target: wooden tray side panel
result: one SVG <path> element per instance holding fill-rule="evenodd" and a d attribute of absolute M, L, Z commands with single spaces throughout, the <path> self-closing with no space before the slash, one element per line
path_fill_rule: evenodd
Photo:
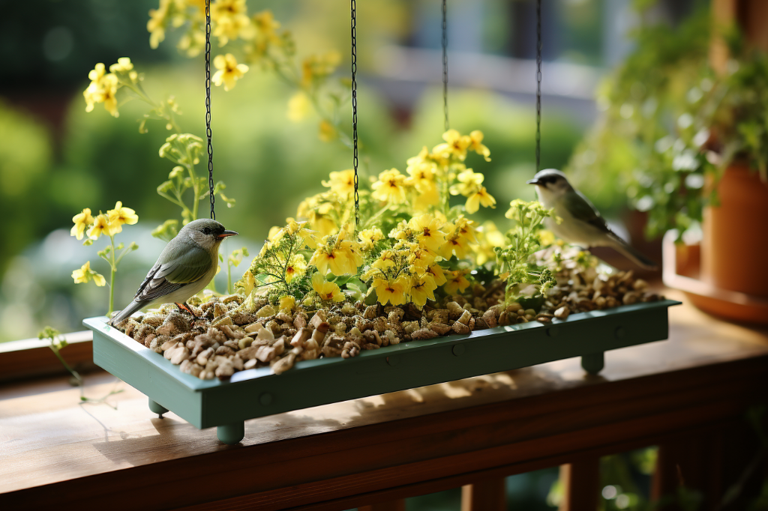
<path fill-rule="evenodd" d="M 157 354 L 147 349 L 140 351 L 133 350 L 117 342 L 104 332 L 95 329 L 93 335 L 93 345 L 94 363 L 138 390 L 156 402 L 180 416 L 195 426 L 202 429 L 202 399 L 200 394 L 192 391 L 181 383 L 175 376 L 157 367 L 146 355 L 156 358 Z"/>

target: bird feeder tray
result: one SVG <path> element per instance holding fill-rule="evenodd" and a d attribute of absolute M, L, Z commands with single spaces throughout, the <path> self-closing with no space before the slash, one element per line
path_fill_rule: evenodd
<path fill-rule="evenodd" d="M 453 335 L 430 340 L 405 342 L 375 350 L 365 350 L 352 359 L 326 358 L 298 362 L 291 370 L 279 375 L 272 374 L 271 368 L 256 368 L 235 373 L 229 381 L 203 380 L 181 372 L 179 367 L 107 324 L 104 317 L 89 318 L 83 322 L 93 333 L 94 363 L 148 396 L 151 411 L 163 415 L 168 409 L 200 429 L 217 427 L 218 439 L 232 445 L 243 439 L 245 420 L 380 394 L 514 369 L 579 356 L 586 372 L 597 375 L 604 367 L 604 351 L 668 339 L 668 308 L 681 302 L 669 300 L 618 306 L 612 309 L 573 314 L 565 321 L 555 320 L 550 324 L 534 322 L 475 331 L 468 335 Z"/>

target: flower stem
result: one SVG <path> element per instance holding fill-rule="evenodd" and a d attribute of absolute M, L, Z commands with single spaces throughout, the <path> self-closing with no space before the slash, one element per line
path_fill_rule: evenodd
<path fill-rule="evenodd" d="M 110 317 L 114 309 L 114 285 L 116 270 L 115 250 L 114 239 L 114 235 L 110 236 L 112 250 L 111 251 L 111 258 L 112 260 L 110 264 L 111 268 L 109 298 L 109 309 L 106 317 Z"/>

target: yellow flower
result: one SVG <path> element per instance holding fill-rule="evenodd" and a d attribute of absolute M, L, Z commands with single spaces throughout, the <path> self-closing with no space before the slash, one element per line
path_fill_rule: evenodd
<path fill-rule="evenodd" d="M 414 190 L 414 196 L 412 200 L 412 203 L 416 211 L 424 211 L 428 210 L 430 206 L 435 206 L 439 204 L 440 200 L 437 184 L 433 183 L 431 187 L 425 187 L 422 191 Z"/>
<path fill-rule="evenodd" d="M 333 140 L 337 137 L 337 132 L 333 125 L 329 122 L 325 120 L 322 120 L 319 125 L 319 131 L 318 136 L 321 141 L 325 142 L 329 142 Z"/>
<path fill-rule="evenodd" d="M 454 222 L 454 230 L 462 236 L 467 239 L 468 243 L 477 243 L 477 239 L 475 235 L 475 222 L 466 218 L 461 214 Z"/>
<path fill-rule="evenodd" d="M 444 133 L 442 137 L 446 142 L 438 145 L 434 147 L 432 152 L 437 156 L 443 158 L 449 158 L 454 157 L 462 161 L 466 158 L 467 149 L 471 143 L 470 137 L 466 136 L 461 136 L 459 132 L 453 129 L 450 129 Z"/>
<path fill-rule="evenodd" d="M 485 161 L 490 162 L 491 160 L 490 155 L 490 151 L 482 142 L 484 135 L 480 130 L 473 130 L 469 136 L 470 140 L 470 144 L 468 149 L 474 151 L 478 154 L 484 157 Z"/>
<path fill-rule="evenodd" d="M 250 294 L 253 290 L 255 286 L 256 282 L 254 275 L 253 275 L 250 270 L 244 274 L 243 279 L 245 282 L 245 292 L 246 296 Z"/>
<path fill-rule="evenodd" d="M 302 63 L 302 76 L 301 85 L 309 88 L 314 80 L 321 79 L 333 73 L 335 69 L 341 61 L 341 54 L 335 51 L 331 51 L 323 55 L 312 55 L 304 59 Z"/>
<path fill-rule="evenodd" d="M 116 204 L 114 209 L 107 212 L 109 223 L 112 227 L 112 235 L 116 234 L 122 231 L 122 224 L 135 225 L 138 221 L 138 217 L 133 209 L 123 207 L 120 200 Z"/>
<path fill-rule="evenodd" d="M 344 296 L 337 284 L 325 281 L 323 277 L 320 273 L 316 273 L 312 278 L 312 285 L 314 290 L 323 301 L 327 301 L 340 302 L 344 300 Z"/>
<path fill-rule="evenodd" d="M 555 240 L 554 234 L 548 230 L 542 230 L 537 233 L 538 234 L 539 242 L 542 247 L 547 247 L 553 244 Z"/>
<path fill-rule="evenodd" d="M 435 287 L 439 287 L 447 282 L 447 279 L 445 275 L 442 267 L 437 263 L 433 263 L 425 270 L 425 274 L 433 280 Z"/>
<path fill-rule="evenodd" d="M 111 73 L 104 76 L 102 80 L 103 86 L 102 96 L 105 109 L 114 117 L 119 117 L 118 107 L 116 95 L 118 86 L 118 82 L 117 77 Z"/>
<path fill-rule="evenodd" d="M 84 232 L 87 227 L 94 222 L 94 219 L 89 208 L 84 208 L 82 212 L 76 215 L 72 219 L 75 225 L 71 228 L 71 235 L 76 237 L 77 240 L 81 240 L 83 238 Z"/>
<path fill-rule="evenodd" d="M 287 295 L 280 297 L 279 302 L 279 309 L 282 311 L 292 311 L 295 307 L 295 297 Z"/>
<path fill-rule="evenodd" d="M 388 303 L 395 305 L 405 304 L 406 300 L 406 293 L 408 284 L 404 276 L 393 279 L 374 278 L 371 288 L 376 290 L 378 302 L 385 306 Z"/>
<path fill-rule="evenodd" d="M 219 38 L 219 47 L 226 45 L 230 39 L 236 39 L 240 37 L 247 40 L 253 38 L 255 34 L 255 30 L 247 13 L 246 0 L 219 0 L 211 4 L 211 20 L 216 24 L 212 34 Z"/>
<path fill-rule="evenodd" d="M 416 187 L 419 191 L 434 186 L 435 182 L 435 165 L 431 162 L 424 161 L 417 164 L 410 165 L 407 167 L 407 171 L 410 177 L 406 179 L 406 184 Z"/>
<path fill-rule="evenodd" d="M 114 73 L 123 72 L 128 72 L 132 70 L 134 66 L 129 57 L 122 57 L 118 58 L 118 62 L 110 66 L 110 72 Z"/>
<path fill-rule="evenodd" d="M 390 268 L 392 268 L 395 264 L 394 259 L 396 254 L 391 250 L 384 250 L 379 256 L 379 257 L 372 265 L 373 268 L 381 270 L 382 272 L 386 272 Z"/>
<path fill-rule="evenodd" d="M 230 52 L 225 55 L 217 55 L 214 59 L 214 65 L 218 70 L 212 78 L 213 83 L 219 87 L 224 82 L 224 90 L 229 91 L 236 85 L 236 81 L 241 78 L 249 69 L 247 65 L 243 64 L 238 64 L 235 58 Z"/>
<path fill-rule="evenodd" d="M 362 250 L 369 251 L 373 249 L 375 242 L 379 241 L 384 239 L 383 232 L 377 227 L 373 227 L 375 228 L 360 231 L 358 234 L 358 238 L 360 241 Z"/>
<path fill-rule="evenodd" d="M 466 257 L 467 252 L 469 249 L 469 245 L 468 240 L 464 237 L 455 229 L 452 233 L 447 236 L 444 244 L 442 245 L 440 255 L 446 259 L 450 259 L 453 253 L 457 258 L 462 259 Z"/>
<path fill-rule="evenodd" d="M 481 173 L 476 173 L 471 169 L 466 169 L 458 174 L 457 178 L 460 183 L 451 186 L 450 191 L 451 195 L 460 195 L 469 196 L 479 188 L 480 188 L 484 180 L 484 175 Z"/>
<path fill-rule="evenodd" d="M 379 179 L 372 185 L 373 191 L 372 196 L 376 199 L 398 204 L 404 202 L 406 198 L 405 187 L 405 177 L 397 169 L 393 168 L 379 174 Z"/>
<path fill-rule="evenodd" d="M 294 94 L 290 99 L 288 103 L 288 107 L 287 118 L 293 122 L 299 122 L 306 118 L 311 111 L 312 107 L 310 100 L 304 92 L 301 91 Z"/>
<path fill-rule="evenodd" d="M 280 23 L 274 20 L 273 14 L 269 9 L 258 13 L 253 16 L 253 22 L 257 31 L 257 35 L 264 40 L 269 40 L 274 41 L 279 39 L 275 31 L 280 27 Z"/>
<path fill-rule="evenodd" d="M 427 274 L 422 274 L 417 276 L 413 275 L 411 278 L 409 294 L 412 302 L 421 307 L 425 305 L 428 299 L 435 301 L 434 292 L 437 286 L 436 286 L 433 278 Z"/>
<path fill-rule="evenodd" d="M 150 47 L 155 50 L 165 38 L 165 30 L 168 23 L 168 15 L 172 0 L 161 0 L 158 9 L 153 9 L 149 11 L 150 18 L 147 24 L 147 29 L 150 33 Z"/>
<path fill-rule="evenodd" d="M 352 169 L 335 172 L 330 172 L 330 181 L 322 181 L 322 185 L 329 188 L 338 195 L 343 198 L 347 198 L 354 193 L 354 170 Z"/>
<path fill-rule="evenodd" d="M 362 254 L 362 248 L 361 244 L 350 240 L 341 242 L 341 249 L 345 254 L 351 265 L 354 265 L 354 270 L 347 272 L 350 273 L 356 273 L 358 268 L 364 264 L 364 260 Z"/>
<path fill-rule="evenodd" d="M 109 219 L 106 214 L 100 214 L 95 218 L 94 223 L 91 227 L 87 232 L 88 237 L 94 240 L 96 240 L 103 234 L 107 236 L 114 236 L 113 226 L 110 224 Z"/>
<path fill-rule="evenodd" d="M 410 264 L 416 269 L 421 272 L 426 271 L 427 267 L 433 263 L 435 259 L 435 255 L 422 248 L 417 248 L 411 252 L 408 258 Z"/>
<path fill-rule="evenodd" d="M 469 286 L 470 282 L 466 279 L 465 275 L 465 271 L 461 270 L 457 270 L 455 271 L 449 271 L 447 277 L 447 282 L 444 289 L 450 295 L 454 294 L 457 292 L 461 292 Z"/>
<path fill-rule="evenodd" d="M 90 263 L 88 260 L 81 268 L 73 271 L 71 276 L 76 284 L 83 283 L 87 283 L 92 280 L 98 287 L 102 287 L 106 285 L 106 281 L 104 277 L 90 268 Z"/>
<path fill-rule="evenodd" d="M 416 217 L 413 217 L 409 223 L 410 228 L 416 233 L 416 238 L 420 246 L 430 251 L 431 253 L 436 254 L 440 251 L 441 246 L 445 241 L 445 234 L 440 230 L 441 226 L 441 222 L 433 216 L 429 214 L 423 214 Z"/>
<path fill-rule="evenodd" d="M 307 265 L 304 256 L 300 254 L 293 255 L 290 260 L 285 267 L 285 279 L 287 283 L 290 283 L 295 277 L 303 275 L 306 271 Z"/>
<path fill-rule="evenodd" d="M 437 165 L 434 159 L 434 156 L 430 154 L 426 146 L 425 145 L 417 156 L 412 157 L 407 160 L 407 169 L 410 173 L 410 168 L 420 166 L 425 164 L 432 167 L 436 170 Z"/>
<path fill-rule="evenodd" d="M 118 87 L 118 81 L 117 76 L 111 73 L 105 74 L 105 67 L 103 63 L 98 63 L 93 70 L 89 71 L 89 78 L 91 82 L 83 94 L 86 104 L 86 112 L 92 111 L 96 103 L 104 103 L 105 109 L 114 116 L 118 118 L 117 102 L 116 95 Z"/>
<path fill-rule="evenodd" d="M 485 187 L 481 187 L 470 196 L 469 196 L 466 202 L 466 211 L 471 214 L 476 212 L 479 210 L 479 206 L 495 208 L 496 202 L 495 198 L 488 193 Z"/>
<path fill-rule="evenodd" d="M 351 274 L 356 273 L 357 268 L 354 261 L 350 259 L 348 250 L 341 246 L 341 240 L 344 236 L 340 233 L 336 243 L 330 246 L 327 240 L 324 240 L 326 244 L 317 248 L 310 260 L 309 264 L 315 266 L 321 274 L 325 274 L 330 270 L 335 275 Z"/>

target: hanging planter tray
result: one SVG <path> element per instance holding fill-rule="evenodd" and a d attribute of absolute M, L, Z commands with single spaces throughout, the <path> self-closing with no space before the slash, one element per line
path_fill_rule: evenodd
<path fill-rule="evenodd" d="M 670 299 L 572 315 L 565 321 L 555 320 L 551 325 L 534 322 L 476 331 L 467 336 L 451 335 L 430 340 L 405 342 L 376 350 L 368 350 L 351 359 L 329 358 L 298 362 L 292 369 L 280 375 L 273 375 L 270 368 L 258 368 L 235 373 L 229 381 L 203 380 L 181 372 L 179 367 L 107 324 L 104 317 L 85 319 L 84 324 L 93 331 L 93 355 L 96 364 L 148 396 L 151 411 L 161 414 L 171 410 L 199 429 L 217 427 L 218 438 L 225 443 L 237 443 L 244 437 L 244 420 L 337 402 L 519 368 L 577 356 L 582 357 L 582 366 L 589 373 L 596 374 L 604 367 L 604 351 L 667 339 L 668 335 L 668 307 L 681 303 Z"/>

